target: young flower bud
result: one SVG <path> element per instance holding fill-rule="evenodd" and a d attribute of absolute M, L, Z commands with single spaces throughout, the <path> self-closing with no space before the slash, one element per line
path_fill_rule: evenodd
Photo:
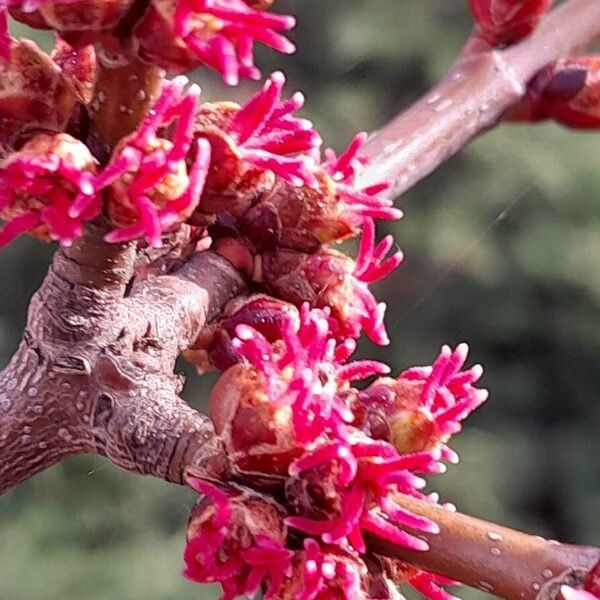
<path fill-rule="evenodd" d="M 469 4 L 479 32 L 483 38 L 493 46 L 499 46 L 511 44 L 517 42 L 531 33 L 545 13 L 549 10 L 553 0 L 469 0 Z"/>
<path fill-rule="evenodd" d="M 188 540 L 184 556 L 186 567 L 183 575 L 195 583 L 220 583 L 223 589 L 223 597 L 232 600 L 240 594 L 252 597 L 264 587 L 266 599 L 274 600 L 282 597 L 280 593 L 285 577 L 291 575 L 293 552 L 285 547 L 287 533 L 282 518 L 282 510 L 273 500 L 241 486 L 227 485 L 218 486 L 188 474 L 187 484 L 202 495 L 193 508 L 188 526 Z"/>
<path fill-rule="evenodd" d="M 600 129 L 600 56 L 583 56 L 562 59 L 542 70 L 530 84 L 527 95 L 520 104 L 508 113 L 508 119 L 518 121 L 532 121 L 551 119 L 567 127 L 585 129 Z"/>
<path fill-rule="evenodd" d="M 414 367 L 401 374 L 396 380 L 389 378 L 379 379 L 358 395 L 356 401 L 365 428 L 376 438 L 388 441 L 401 453 L 407 453 L 431 450 L 440 450 L 443 458 L 455 463 L 459 458 L 446 444 L 450 437 L 461 430 L 460 422 L 487 399 L 487 391 L 477 389 L 472 385 L 481 377 L 482 369 L 477 365 L 465 371 L 460 371 L 467 358 L 468 350 L 467 344 L 460 344 L 453 352 L 445 345 L 432 367 Z"/>
<path fill-rule="evenodd" d="M 6 222 L 0 233 L 0 248 L 25 232 L 46 241 L 54 238 L 66 246 L 82 234 L 84 222 L 93 218 L 101 211 L 100 198 L 94 192 L 91 178 L 97 167 L 96 161 L 83 143 L 66 134 L 39 133 L 25 143 L 20 151 L 11 153 L 0 165 L 0 217 Z M 88 200 L 85 211 L 73 218 L 69 212 L 77 196 L 85 196 Z"/>
<path fill-rule="evenodd" d="M 27 132 L 42 129 L 60 131 L 64 129 L 72 113 L 76 100 L 75 90 L 59 66 L 33 42 L 27 40 L 11 41 L 12 50 L 9 62 L 0 62 L 0 148 L 12 146 L 14 142 Z"/>
<path fill-rule="evenodd" d="M 221 73 L 226 83 L 236 85 L 240 78 L 260 79 L 260 72 L 254 64 L 253 48 L 256 41 L 284 53 L 292 53 L 296 47 L 279 32 L 290 30 L 296 23 L 293 17 L 259 11 L 254 9 L 242 0 L 152 0 L 149 9 L 135 30 L 135 37 L 138 45 L 140 57 L 173 73 L 184 73 L 202 64 Z"/>

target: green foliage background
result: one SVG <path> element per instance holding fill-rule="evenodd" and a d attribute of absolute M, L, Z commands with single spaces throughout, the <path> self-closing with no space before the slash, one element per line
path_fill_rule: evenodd
<path fill-rule="evenodd" d="M 412 364 L 431 362 L 442 343 L 470 342 L 473 359 L 486 365 L 485 383 L 492 396 L 454 443 L 463 461 L 431 485 L 464 511 L 544 535 L 582 543 L 600 543 L 600 404 L 597 397 L 600 386 L 600 137 L 547 126 L 502 127 L 480 139 L 399 200 L 407 217 L 392 228 L 407 257 L 405 264 L 378 292 L 389 304 L 388 323 L 394 343 L 387 349 L 362 349 L 390 362 L 396 372 Z M 157 481 L 121 473 L 97 457 L 78 457 L 43 473 L 0 499 L 0 599 L 5 600 L 182 600 L 217 598 L 216 591 L 192 586 L 179 576 L 187 511 L 194 498 L 188 491 Z M 357 129 L 374 130 L 426 90 L 444 72 L 470 28 L 463 0 L 280 0 L 279 8 L 300 16 L 294 36 L 301 50 L 290 59 L 262 51 L 262 64 L 287 71 L 291 87 L 305 90 L 309 100 L 305 113 L 314 120 L 329 144 L 341 148 Z M 0 254 L 0 363 L 5 364 L 16 346 L 24 323 L 27 301 L 44 276 L 52 249 L 31 240 L 20 240 Z M 204 87 L 205 98 L 244 98 L 253 85 L 227 91 L 205 71 L 194 74 Z M 200 407 L 206 397 L 209 381 L 191 376 L 185 397 Z M 484 598 L 481 592 L 464 591 L 464 598 Z"/>

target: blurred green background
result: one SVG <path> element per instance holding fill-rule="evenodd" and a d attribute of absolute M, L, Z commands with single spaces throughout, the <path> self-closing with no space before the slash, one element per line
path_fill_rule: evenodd
<path fill-rule="evenodd" d="M 463 461 L 431 485 L 465 512 L 566 541 L 600 544 L 600 298 L 600 137 L 545 126 L 502 127 L 480 139 L 398 201 L 407 217 L 391 228 L 407 257 L 404 266 L 377 291 L 389 304 L 388 325 L 394 342 L 386 350 L 365 346 L 363 351 L 389 361 L 396 372 L 409 365 L 431 362 L 442 343 L 470 342 L 473 360 L 485 364 L 484 384 L 492 396 L 454 443 Z M 0 499 L 0 600 L 182 600 L 217 598 L 216 591 L 195 586 L 179 577 L 186 519 L 194 495 L 181 488 L 121 472 L 96 457 L 77 457 L 43 473 Z M 431 86 L 453 59 L 471 25 L 463 0 L 280 0 L 278 9 L 298 15 L 300 23 L 293 35 L 300 51 L 290 59 L 262 50 L 259 58 L 266 69 L 284 68 L 292 89 L 301 88 L 309 98 L 305 114 L 312 118 L 329 144 L 341 149 L 357 129 L 375 130 Z M 31 240 L 19 240 L 0 254 L 0 363 L 5 364 L 17 345 L 25 319 L 27 301 L 43 277 L 53 249 Z M 213 75 L 198 71 L 205 98 L 244 98 L 256 85 L 251 83 L 236 90 L 224 89 Z M 210 381 L 191 375 L 185 397 L 201 407 Z M 484 598 L 484 593 L 464 590 L 463 598 Z"/>

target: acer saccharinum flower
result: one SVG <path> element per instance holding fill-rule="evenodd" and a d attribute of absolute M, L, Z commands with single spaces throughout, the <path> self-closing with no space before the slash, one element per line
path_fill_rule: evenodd
<path fill-rule="evenodd" d="M 0 165 L 0 216 L 6 223 L 0 231 L 0 246 L 4 246 L 18 236 L 26 232 L 46 241 L 52 239 L 58 240 L 64 245 L 69 245 L 83 233 L 83 223 L 97 216 L 101 209 L 101 202 L 93 187 L 93 175 L 97 169 L 97 162 L 83 143 L 66 134 L 38 133 L 23 145 L 21 150 L 9 154 Z M 89 199 L 84 209 L 75 216 L 70 216 L 70 210 L 80 194 Z"/>
<path fill-rule="evenodd" d="M 124 452 L 127 467 L 145 452 L 143 472 L 162 447 L 169 450 L 168 477 L 181 482 L 185 475 L 171 464 L 191 447 L 186 483 L 200 494 L 189 523 L 184 576 L 197 583 L 221 583 L 224 600 L 263 593 L 266 600 L 398 600 L 397 583 L 407 583 L 432 600 L 452 600 L 445 588 L 455 581 L 375 549 L 372 540 L 418 555 L 429 552 L 451 506 L 427 491 L 424 476 L 438 475 L 459 458 L 447 444 L 465 418 L 487 399 L 487 391 L 475 388 L 482 367 L 465 368 L 468 346 L 444 347 L 431 366 L 410 368 L 394 379 L 387 364 L 374 360 L 350 360 L 363 332 L 376 344 L 388 344 L 384 306 L 369 287 L 390 275 L 404 259 L 390 235 L 376 243 L 376 221 L 401 218 L 390 197 L 392 182 L 365 183 L 367 134 L 357 134 L 343 152 L 320 151 L 321 139 L 310 121 L 296 115 L 305 102 L 301 93 L 284 98 L 285 76 L 277 71 L 242 106 L 231 102 L 199 103 L 200 88 L 182 76 L 166 81 L 162 68 L 177 74 L 203 64 L 219 72 L 228 84 L 261 76 L 253 58 L 257 42 L 288 54 L 295 47 L 284 35 L 295 23 L 293 17 L 268 12 L 272 0 L 5 0 L 0 1 L 0 184 L 1 246 L 23 233 L 68 245 L 88 231 L 101 232 L 100 279 L 115 285 L 102 301 L 117 323 L 115 336 L 96 348 L 88 338 L 96 320 L 94 277 L 65 278 L 70 311 L 81 288 L 86 310 L 59 331 L 70 342 L 82 321 L 86 357 L 54 355 L 54 341 L 44 328 L 37 362 L 49 362 L 52 373 L 75 372 L 91 383 L 93 436 L 100 432 L 103 413 L 124 411 L 134 380 L 145 383 L 143 401 L 158 390 L 164 403 L 180 401 L 172 367 L 181 352 L 201 370 L 222 371 L 209 397 L 209 419 L 201 421 L 177 403 L 165 411 L 158 400 L 148 421 L 131 417 L 107 454 Z M 530 120 L 548 118 L 576 127 L 598 127 L 600 99 L 598 58 L 584 57 L 559 61 L 539 73 L 518 110 Z M 495 47 L 510 44 L 529 34 L 551 4 L 551 0 L 470 0 L 480 36 Z M 8 30 L 8 14 L 28 25 L 61 34 L 50 56 L 30 42 L 12 40 Z M 563 600 L 587 600 L 600 594 L 597 568 L 579 585 L 562 587 Z M 137 302 L 149 311 L 162 302 L 169 326 L 155 315 L 132 315 Z M 354 260 L 332 245 L 359 236 L 358 251 Z M 51 280 L 80 264 L 62 252 Z M 148 432 L 157 413 L 174 429 Z M 207 459 L 196 446 L 211 438 L 216 453 Z M 236 280 L 234 289 L 222 285 L 221 270 Z M 433 513 L 412 509 L 407 499 L 415 499 Z M 115 365 L 131 361 L 131 377 Z M 23 348 L 35 348 L 30 332 Z M 92 362 L 105 359 L 92 374 Z M 110 397 L 117 388 L 124 401 Z"/>
<path fill-rule="evenodd" d="M 445 345 L 432 366 L 410 368 L 402 373 L 397 379 L 387 378 L 378 379 L 357 396 L 355 408 L 357 415 L 374 438 L 387 440 L 400 452 L 411 452 L 435 449 L 440 450 L 444 459 L 454 462 L 458 459 L 456 453 L 446 445 L 446 441 L 461 430 L 460 422 L 487 399 L 487 391 L 475 388 L 473 384 L 481 377 L 483 371 L 480 365 L 476 365 L 465 371 L 461 371 L 468 355 L 468 345 L 461 344 L 453 351 Z"/>
<path fill-rule="evenodd" d="M 237 84 L 240 78 L 260 79 L 260 70 L 255 66 L 253 52 L 255 43 L 261 43 L 283 53 L 292 53 L 296 47 L 282 34 L 295 26 L 295 18 L 256 10 L 242 0 L 152 0 L 148 12 L 136 28 L 134 33 L 141 57 L 174 73 L 182 73 L 200 65 L 205 65 L 221 73 L 225 81 L 231 85 Z"/>
<path fill-rule="evenodd" d="M 161 233 L 189 217 L 199 202 L 210 159 L 210 148 L 205 140 L 198 140 L 196 148 L 195 157 L 188 171 L 185 160 L 193 141 L 193 121 L 200 89 L 193 85 L 184 93 L 186 78 L 180 77 L 165 85 L 161 95 L 138 130 L 122 140 L 116 147 L 108 164 L 94 180 L 93 184 L 96 194 L 105 189 L 108 215 L 118 227 L 106 236 L 109 242 L 122 242 L 146 236 L 152 245 L 161 246 Z M 82 195 L 70 210 L 70 215 L 76 217 L 88 208 L 89 196 Z M 163 137 L 160 130 L 174 121 L 176 125 L 170 137 Z"/>
<path fill-rule="evenodd" d="M 311 558 L 312 579 L 305 573 L 304 578 L 315 590 L 341 585 L 346 597 L 369 597 L 362 573 L 368 574 L 363 555 L 367 552 L 363 534 L 367 532 L 416 551 L 427 551 L 427 543 L 410 532 L 417 530 L 436 533 L 437 523 L 402 508 L 395 500 L 396 494 L 409 494 L 436 502 L 436 497 L 422 493 L 425 482 L 419 475 L 442 473 L 445 469 L 440 459 L 449 453 L 436 441 L 418 450 L 397 450 L 389 441 L 372 439 L 355 417 L 352 407 L 361 394 L 352 384 L 358 380 L 390 371 L 384 364 L 374 361 L 346 362 L 356 346 L 352 340 L 336 342 L 331 329 L 334 321 L 329 310 L 313 309 L 304 304 L 297 319 L 287 314 L 277 325 L 282 337 L 270 341 L 255 329 L 245 325 L 238 325 L 232 344 L 241 360 L 225 372 L 212 390 L 210 404 L 211 417 L 226 446 L 232 467 L 238 478 L 264 485 L 266 490 L 283 487 L 287 513 L 284 522 L 290 529 L 305 537 L 304 556 L 319 556 L 329 548 L 336 552 L 348 553 L 359 566 L 353 573 L 347 572 L 348 563 L 342 558 L 344 578 L 332 577 L 329 582 L 319 576 L 317 563 L 323 559 Z M 432 369 L 410 370 L 405 376 L 429 378 L 430 388 L 439 383 L 439 395 L 445 398 L 450 392 L 470 391 L 469 383 L 481 373 L 475 368 L 463 375 L 457 374 L 465 358 L 461 347 L 448 358 L 444 353 Z M 413 579 L 434 598 L 439 597 L 438 579 L 423 572 L 411 572 L 406 581 Z M 294 583 L 281 581 L 281 585 L 300 593 Z M 444 429 L 444 442 L 458 428 Z M 473 407 L 455 402 L 464 409 L 455 422 Z M 322 598 L 338 597 L 332 590 Z M 422 406 L 427 409 L 427 399 L 421 399 Z"/>
<path fill-rule="evenodd" d="M 384 345 L 389 342 L 383 321 L 386 305 L 377 301 L 367 285 L 383 279 L 399 266 L 403 257 L 400 251 L 395 252 L 392 256 L 385 258 L 393 244 L 393 238 L 389 235 L 375 247 L 375 233 L 373 220 L 368 218 L 364 222 L 364 229 L 356 261 L 337 251 L 326 248 L 309 255 L 289 250 L 280 250 L 263 255 L 262 273 L 268 288 L 282 298 L 297 305 L 307 302 L 316 307 L 329 307 L 335 320 L 339 337 L 358 337 L 362 329 L 376 343 Z"/>
<path fill-rule="evenodd" d="M 530 34 L 543 16 L 549 9 L 552 4 L 553 0 L 469 0 L 469 5 L 475 20 L 478 32 L 485 40 L 493 46 L 497 46 L 515 43 Z"/>
<path fill-rule="evenodd" d="M 271 75 L 261 90 L 240 107 L 233 103 L 203 104 L 197 113 L 194 129 L 195 139 L 207 139 L 211 145 L 213 162 L 208 174 L 200 211 L 206 213 L 228 212 L 240 216 L 260 194 L 273 188 L 276 177 L 295 186 L 316 185 L 312 156 L 321 143 L 321 139 L 308 120 L 293 116 L 304 104 L 303 94 L 297 93 L 287 100 L 281 99 L 285 79 L 282 73 L 277 72 Z"/>

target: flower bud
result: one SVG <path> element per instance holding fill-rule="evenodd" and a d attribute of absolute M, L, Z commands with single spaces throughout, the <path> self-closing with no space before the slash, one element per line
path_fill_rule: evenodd
<path fill-rule="evenodd" d="M 192 348 L 185 355 L 186 359 L 200 366 L 203 371 L 215 369 L 223 371 L 240 362 L 242 358 L 233 343 L 236 334 L 236 330 L 239 325 L 248 325 L 264 336 L 267 341 L 273 343 L 283 338 L 284 322 L 290 318 L 298 322 L 298 313 L 295 307 L 280 300 L 263 295 L 257 295 L 244 298 L 238 298 L 229 303 L 220 322 L 204 330 Z"/>
<path fill-rule="evenodd" d="M 305 302 L 320 308 L 329 308 L 332 316 L 340 327 L 337 336 L 341 340 L 347 337 L 358 338 L 362 329 L 376 343 L 384 345 L 389 343 L 383 322 L 385 303 L 378 304 L 362 277 L 368 272 L 363 270 L 351 258 L 334 250 L 322 249 L 314 254 L 306 254 L 289 250 L 279 250 L 263 255 L 262 274 L 267 287 L 277 296 L 298 306 Z"/>
<path fill-rule="evenodd" d="M 83 233 L 83 223 L 97 216 L 101 209 L 100 199 L 93 189 L 92 177 L 97 167 L 96 161 L 83 143 L 66 134 L 39 133 L 26 142 L 20 151 L 9 154 L 0 166 L 0 217 L 6 222 L 0 233 L 0 246 L 7 244 L 16 237 L 26 232 L 45 241 L 55 239 L 68 246 Z M 86 210 L 74 218 L 69 214 L 76 199 L 81 196 L 88 198 Z"/>
<path fill-rule="evenodd" d="M 522 105 L 527 111 L 521 108 L 517 116 L 527 116 L 528 120 L 551 119 L 567 127 L 586 129 L 600 129 L 600 56 L 583 56 L 560 60 L 541 71 L 531 84 Z"/>
<path fill-rule="evenodd" d="M 493 46 L 501 46 L 517 42 L 531 33 L 545 13 L 549 10 L 553 0 L 469 0 L 469 4 L 479 32 L 483 38 Z"/>

